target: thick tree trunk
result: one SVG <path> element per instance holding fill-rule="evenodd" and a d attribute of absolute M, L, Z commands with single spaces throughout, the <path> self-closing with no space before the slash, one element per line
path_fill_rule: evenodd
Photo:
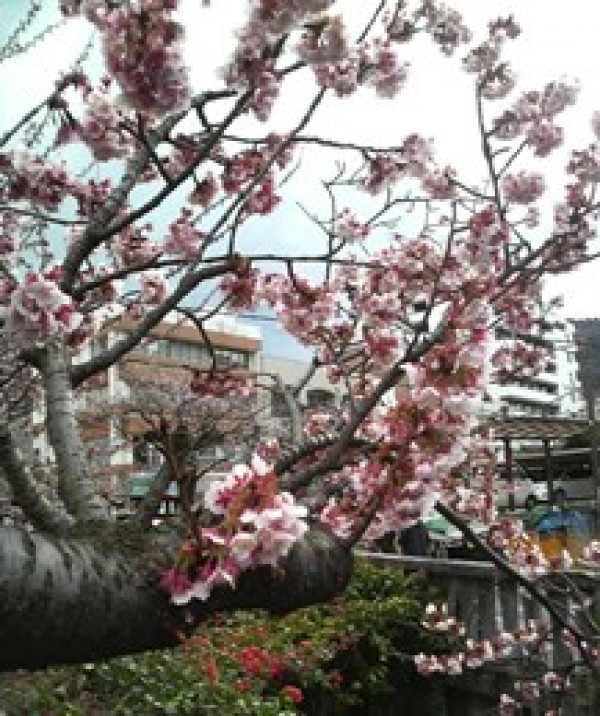
<path fill-rule="evenodd" d="M 149 549 L 147 558 L 128 547 L 121 550 L 106 547 L 103 540 L 55 538 L 11 527 L 1 527 L 0 532 L 0 670 L 34 669 L 56 664 L 86 662 L 175 645 L 181 633 L 210 613 L 238 608 L 263 607 L 275 612 L 285 612 L 313 603 L 328 600 L 343 590 L 351 574 L 351 556 L 331 534 L 314 528 L 294 548 L 279 570 L 257 569 L 242 576 L 235 590 L 225 589 L 215 593 L 207 603 L 196 602 L 185 608 L 175 608 L 157 585 L 157 567 L 146 566 L 153 560 Z M 154 557 L 161 552 L 157 545 Z"/>

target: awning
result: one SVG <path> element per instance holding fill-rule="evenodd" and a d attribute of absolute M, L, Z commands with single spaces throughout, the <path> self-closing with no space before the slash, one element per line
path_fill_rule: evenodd
<path fill-rule="evenodd" d="M 491 419 L 482 424 L 480 428 L 481 432 L 491 428 L 494 440 L 563 440 L 587 432 L 591 426 L 588 420 L 570 418 L 548 417 L 512 417 Z"/>

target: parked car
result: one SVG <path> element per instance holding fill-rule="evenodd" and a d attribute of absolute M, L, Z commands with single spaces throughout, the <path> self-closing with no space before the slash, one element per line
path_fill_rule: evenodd
<path fill-rule="evenodd" d="M 547 484 L 544 482 L 535 482 L 527 476 L 523 474 L 518 474 L 513 477 L 512 483 L 505 477 L 501 476 L 496 481 L 496 504 L 498 507 L 505 508 L 510 506 L 509 498 L 511 491 L 514 496 L 514 506 L 531 509 L 541 502 L 546 502 L 548 498 Z"/>
<path fill-rule="evenodd" d="M 553 485 L 554 501 L 560 503 L 568 500 L 577 499 L 582 500 L 595 498 L 595 488 L 594 479 L 592 475 L 584 473 L 572 473 L 562 472 L 553 479 Z"/>
<path fill-rule="evenodd" d="M 497 468 L 494 493 L 496 506 L 500 508 L 511 507 L 509 498 L 511 491 L 514 496 L 514 507 L 531 509 L 540 503 L 548 502 L 548 493 L 546 481 L 533 481 L 523 467 L 515 463 L 512 469 L 512 480 L 508 480 L 508 474 L 505 466 L 502 462 Z M 473 476 L 468 480 L 469 487 L 476 490 L 481 489 L 482 485 L 478 476 Z"/>

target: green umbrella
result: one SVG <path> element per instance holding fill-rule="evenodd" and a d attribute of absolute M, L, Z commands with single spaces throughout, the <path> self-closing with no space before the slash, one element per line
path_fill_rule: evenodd
<path fill-rule="evenodd" d="M 438 513 L 431 514 L 431 516 L 424 520 L 424 524 L 428 531 L 440 533 L 446 535 L 450 531 L 456 531 L 456 528 L 444 517 Z"/>

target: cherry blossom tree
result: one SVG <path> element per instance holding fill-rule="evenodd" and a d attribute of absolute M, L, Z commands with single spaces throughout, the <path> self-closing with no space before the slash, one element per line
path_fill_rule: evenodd
<path fill-rule="evenodd" d="M 563 142 L 562 112 L 576 102 L 577 85 L 555 80 L 517 95 L 514 75 L 502 52 L 521 32 L 513 17 L 492 20 L 485 37 L 473 38 L 461 14 L 432 0 L 365 2 L 363 28 L 353 37 L 334 0 L 250 0 L 240 20 L 235 51 L 211 87 L 193 88 L 180 45 L 185 32 L 175 0 L 63 0 L 64 18 L 85 17 L 101 46 L 105 73 L 94 79 L 79 66 L 63 75 L 44 100 L 0 136 L 1 301 L 4 310 L 2 379 L 5 391 L 34 389 L 45 410 L 45 430 L 54 455 L 56 500 L 41 493 L 8 410 L 0 425 L 0 466 L 32 528 L 0 527 L 0 666 L 5 669 L 90 660 L 174 644 L 206 615 L 223 609 L 263 607 L 280 613 L 333 597 L 344 589 L 352 570 L 352 546 L 413 523 L 436 500 L 448 514 L 474 515 L 493 524 L 493 464 L 487 438 L 476 431 L 482 396 L 493 371 L 536 370 L 545 356 L 528 354 L 526 345 L 493 354 L 491 336 L 497 323 L 518 332 L 534 325 L 544 274 L 563 272 L 593 257 L 600 160 L 598 116 L 592 119 L 589 138 L 570 154 L 563 193 L 549 200 L 541 161 Z M 181 527 L 169 536 L 154 534 L 148 520 L 114 521 L 94 479 L 74 405 L 74 392 L 139 346 L 162 320 L 181 309 L 204 335 L 207 317 L 224 309 L 241 312 L 266 310 L 315 357 L 298 386 L 276 386 L 284 395 L 293 424 L 289 443 L 258 439 L 246 464 L 236 465 L 224 481 L 211 484 L 202 503 L 183 510 Z M 391 146 L 373 146 L 310 134 L 309 125 L 331 95 L 352 104 L 368 94 L 373 104 L 394 102 L 402 112 L 402 88 L 420 69 L 406 64 L 412 42 L 428 40 L 472 78 L 485 176 L 476 186 L 436 156 L 433 142 L 415 131 Z M 302 216 L 315 241 L 284 251 L 268 220 L 291 201 L 285 186 L 300 156 L 316 148 L 331 150 L 335 174 L 314 186 L 328 198 L 315 209 L 304 205 Z M 204 406 L 252 390 L 255 382 L 213 366 L 190 377 L 189 389 Z M 312 371 L 323 370 L 345 393 L 344 409 L 334 414 L 302 413 L 298 397 Z M 269 119 L 292 77 L 314 87 L 312 99 L 282 133 L 273 131 Z M 170 440 L 169 459 L 157 476 L 152 496 L 183 467 L 193 482 L 197 477 L 185 455 L 193 442 Z M 87 359 L 84 347 L 102 330 L 125 315 L 135 328 Z M 483 485 L 475 492 L 462 483 L 461 468 L 467 463 L 480 471 Z M 94 179 L 69 164 L 75 147 L 94 163 Z M 243 235 L 264 222 L 269 234 L 249 251 Z M 167 229 L 158 228 L 162 209 L 169 212 Z M 55 127 L 48 147 L 40 149 L 50 125 Z"/>

